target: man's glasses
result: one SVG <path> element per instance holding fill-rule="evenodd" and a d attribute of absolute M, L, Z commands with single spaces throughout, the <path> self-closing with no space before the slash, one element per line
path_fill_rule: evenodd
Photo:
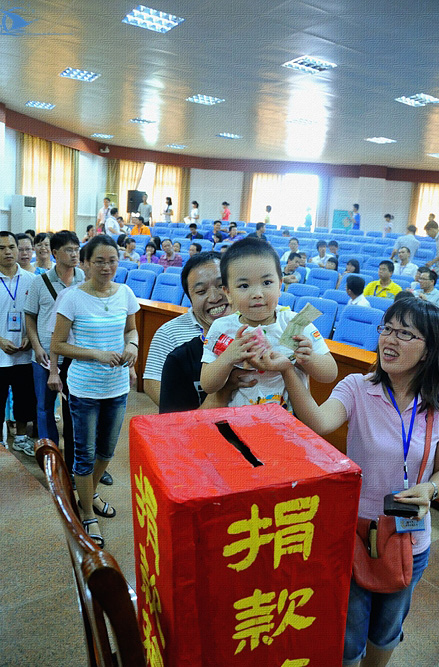
<path fill-rule="evenodd" d="M 68 254 L 72 255 L 77 254 L 79 254 L 80 250 L 80 248 L 78 247 L 65 247 L 61 249 Z"/>
<path fill-rule="evenodd" d="M 407 342 L 416 339 L 423 341 L 425 341 L 425 339 L 415 335 L 409 331 L 404 329 L 396 329 L 388 325 L 377 325 L 377 330 L 380 335 L 387 336 L 392 335 L 390 334 L 395 333 L 396 337 L 401 340 Z"/>

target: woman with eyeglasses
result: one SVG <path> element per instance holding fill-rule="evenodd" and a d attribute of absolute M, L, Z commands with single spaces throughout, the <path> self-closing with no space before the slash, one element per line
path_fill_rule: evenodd
<path fill-rule="evenodd" d="M 286 380 L 296 416 L 320 435 L 329 434 L 348 421 L 347 455 L 361 467 L 363 475 L 358 515 L 372 521 L 383 514 L 384 496 L 397 492 L 394 497 L 397 501 L 420 507 L 412 512 L 420 531 L 412 532 L 413 572 L 411 584 L 396 593 L 373 593 L 361 587 L 352 579 L 350 592 L 343 664 L 376 667 L 387 665 L 393 650 L 403 638 L 402 624 L 409 610 L 412 592 L 427 565 L 431 533 L 430 502 L 437 497 L 439 481 L 439 309 L 431 303 L 412 298 L 400 298 L 384 314 L 383 324 L 378 327 L 379 337 L 376 361 L 368 375 L 351 374 L 339 382 L 326 402 L 318 406 L 292 369 Z M 417 482 L 426 442 L 427 412 L 429 408 L 433 411 L 431 446 L 425 469 L 419 484 Z"/>
<path fill-rule="evenodd" d="M 68 372 L 69 401 L 74 431 L 74 461 L 73 470 L 86 532 L 102 547 L 104 543 L 96 515 L 110 519 L 116 515 L 116 510 L 100 498 L 95 489 L 114 453 L 124 418 L 130 383 L 129 374 L 136 361 L 138 352 L 138 337 L 135 324 L 135 314 L 140 307 L 130 287 L 124 284 L 117 284 L 113 280 L 118 264 L 118 249 L 113 239 L 106 235 L 99 235 L 91 239 L 85 247 L 85 264 L 88 280 L 77 288 L 68 291 L 58 305 L 56 326 L 52 339 L 51 351 L 73 359 Z"/>

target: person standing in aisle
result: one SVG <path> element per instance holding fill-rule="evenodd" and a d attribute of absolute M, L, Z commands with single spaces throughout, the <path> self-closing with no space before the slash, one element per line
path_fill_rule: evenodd
<path fill-rule="evenodd" d="M 144 220 L 148 226 L 152 226 L 152 207 L 147 201 L 149 196 L 145 193 L 142 198 L 142 202 L 139 204 L 137 212 Z"/>
<path fill-rule="evenodd" d="M 108 518 L 114 518 L 117 511 L 101 498 L 95 489 L 109 462 L 113 456 L 124 418 L 130 383 L 129 370 L 136 362 L 138 350 L 138 337 L 135 325 L 135 314 L 140 308 L 132 291 L 127 285 L 114 283 L 113 279 L 118 265 L 118 252 L 116 243 L 109 236 L 101 235 L 91 240 L 86 246 L 85 258 L 89 279 L 80 287 L 65 294 L 58 307 L 56 326 L 52 337 L 51 352 L 72 358 L 72 363 L 68 371 L 69 401 L 74 431 L 74 463 L 73 470 L 83 516 L 83 527 L 101 548 L 104 544 L 96 515 Z M 73 345 L 67 342 L 71 331 L 74 337 Z"/>
<path fill-rule="evenodd" d="M 49 325 L 57 295 L 69 286 L 82 284 L 85 279 L 84 272 L 78 267 L 80 244 L 77 235 L 73 232 L 65 230 L 54 234 L 51 239 L 51 250 L 57 264 L 47 273 L 37 276 L 32 283 L 24 308 L 26 327 L 33 350 L 32 359 L 33 374 L 37 404 L 37 417 L 39 438 L 50 438 L 58 447 L 59 436 L 54 413 L 55 403 L 58 391 L 49 388 L 48 383 L 51 368 L 49 359 L 51 336 Z M 65 459 L 69 473 L 72 473 L 73 461 L 73 431 L 68 401 L 67 371 L 70 365 L 70 359 L 60 357 L 58 363 L 59 375 L 63 394 L 62 403 L 64 450 Z"/>
<path fill-rule="evenodd" d="M 32 439 L 26 435 L 27 423 L 35 420 L 35 397 L 31 359 L 31 345 L 26 332 L 24 316 L 24 306 L 29 289 L 35 278 L 33 274 L 23 270 L 17 262 L 18 256 L 18 249 L 16 237 L 12 232 L 0 231 L 0 424 L 4 423 L 6 403 L 10 386 L 12 391 L 16 424 L 16 435 L 12 446 L 14 450 L 21 451 L 28 456 L 34 456 L 34 444 Z"/>

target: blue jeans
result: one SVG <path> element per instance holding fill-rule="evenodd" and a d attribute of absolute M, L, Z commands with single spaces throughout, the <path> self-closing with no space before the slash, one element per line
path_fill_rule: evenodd
<path fill-rule="evenodd" d="M 413 557 L 413 572 L 411 582 L 407 588 L 392 594 L 373 593 L 358 586 L 353 578 L 351 582 L 345 640 L 343 665 L 350 665 L 359 662 L 366 654 L 367 640 L 379 649 L 386 650 L 395 648 L 403 638 L 402 625 L 409 611 L 413 591 L 427 566 L 430 548 Z"/>
<path fill-rule="evenodd" d="M 55 420 L 54 409 L 57 392 L 50 390 L 47 385 L 47 381 L 49 376 L 49 371 L 36 362 L 32 362 L 34 381 L 35 393 L 37 401 L 37 416 L 38 432 L 39 438 L 50 438 L 58 447 L 59 441 L 59 434 Z"/>
<path fill-rule="evenodd" d="M 114 398 L 104 399 L 78 398 L 70 394 L 69 399 L 70 410 L 73 422 L 74 440 L 74 460 L 73 471 L 75 475 L 86 476 L 92 474 L 96 459 L 109 461 L 113 456 L 125 415 L 128 393 Z"/>

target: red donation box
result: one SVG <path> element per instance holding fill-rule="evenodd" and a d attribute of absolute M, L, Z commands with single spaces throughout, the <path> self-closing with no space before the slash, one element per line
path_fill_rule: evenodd
<path fill-rule="evenodd" d="M 361 477 L 359 467 L 278 405 L 264 405 L 134 417 L 130 426 L 130 448 L 137 589 L 141 634 L 151 667 L 303 667 L 341 667 L 342 653 Z"/>

